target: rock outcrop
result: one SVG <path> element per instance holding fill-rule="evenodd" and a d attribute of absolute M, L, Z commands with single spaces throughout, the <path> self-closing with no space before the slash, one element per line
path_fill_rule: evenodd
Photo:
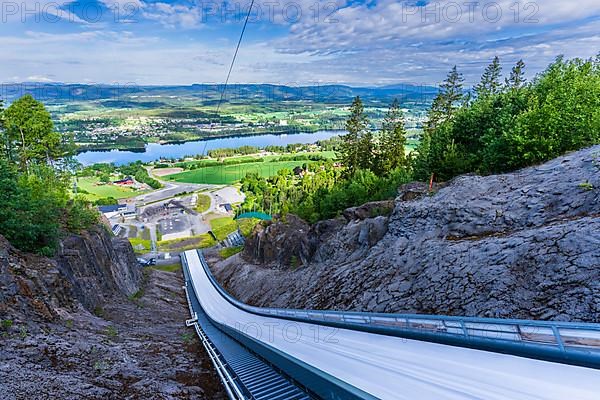
<path fill-rule="evenodd" d="M 245 247 L 244 254 L 245 259 L 261 265 L 283 270 L 308 265 L 312 262 L 325 260 L 339 253 L 340 247 L 347 250 L 343 257 L 354 259 L 364 256 L 370 247 L 376 244 L 385 234 L 387 230 L 388 215 L 393 211 L 394 201 L 369 202 L 364 205 L 347 209 L 340 218 L 322 221 L 311 226 L 295 215 L 289 214 L 282 218 L 278 218 L 273 222 L 264 222 L 256 226 Z"/>
<path fill-rule="evenodd" d="M 58 268 L 61 273 L 71 284 L 73 294 L 87 309 L 92 310 L 96 307 L 105 303 L 107 298 L 117 294 L 131 296 L 138 290 L 141 277 L 141 270 L 128 240 L 120 238 L 111 238 L 103 228 L 86 232 L 81 235 L 71 235 L 61 241 L 56 259 Z"/>
<path fill-rule="evenodd" d="M 128 240 L 113 238 L 102 227 L 85 233 L 64 238 L 54 259 L 23 253 L 15 249 L 0 235 L 0 388 L 0 398 L 9 400 L 30 399 L 226 399 L 219 380 L 193 331 L 185 327 L 184 320 L 190 317 L 182 287 L 183 281 L 181 272 L 165 272 L 149 269 L 141 271 Z"/>
<path fill-rule="evenodd" d="M 82 306 L 91 311 L 104 305 L 108 298 L 116 295 L 129 296 L 138 291 L 142 274 L 130 244 L 124 239 L 113 238 L 103 228 L 99 227 L 79 235 L 71 235 L 61 241 L 56 257 L 52 259 L 20 252 L 11 246 L 4 238 L 0 236 L 0 319 L 9 318 L 16 322 L 28 321 L 33 324 L 37 321 L 52 321 L 61 314 L 71 312 Z"/>
<path fill-rule="evenodd" d="M 303 240 L 312 246 L 303 267 L 295 270 L 268 267 L 249 256 L 253 250 L 247 249 L 243 258 L 236 256 L 214 266 L 217 277 L 239 299 L 261 306 L 422 313 L 494 317 L 547 319 L 600 322 L 600 145 L 555 159 L 542 165 L 503 175 L 458 177 L 431 196 L 421 196 L 402 191 L 390 216 L 344 221 L 323 222 L 310 228 Z M 279 228 L 281 234 L 272 236 L 274 254 L 288 245 L 285 229 Z"/>

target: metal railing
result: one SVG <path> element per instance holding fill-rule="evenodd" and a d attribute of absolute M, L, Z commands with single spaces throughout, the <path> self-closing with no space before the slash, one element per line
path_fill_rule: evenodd
<path fill-rule="evenodd" d="M 215 369 L 226 391 L 227 395 L 230 400 L 245 400 L 246 398 L 242 393 L 235 380 L 228 370 L 225 362 L 223 362 L 219 353 L 214 347 L 211 341 L 207 338 L 199 324 L 197 315 L 193 308 L 188 289 L 188 278 L 186 275 L 186 281 L 183 287 L 192 319 L 186 321 L 186 325 L 193 326 Z"/>
<path fill-rule="evenodd" d="M 299 387 L 280 372 L 259 358 L 240 342 L 230 336 L 212 321 L 202 308 L 196 294 L 190 274 L 186 257 L 182 253 L 182 263 L 185 282 L 184 288 L 191 318 L 186 321 L 186 325 L 194 328 L 212 363 L 223 385 L 230 400 L 253 400 L 277 398 L 279 400 L 312 400 L 306 389 Z"/>
<path fill-rule="evenodd" d="M 198 251 L 203 268 L 214 286 L 226 300 L 240 309 L 257 315 L 280 318 L 288 320 L 362 331 L 437 343 L 496 352 L 549 361 L 600 369 L 600 324 L 526 320 L 403 314 L 395 314 L 267 308 L 250 306 L 235 299 L 224 290 L 213 277 L 201 251 Z"/>

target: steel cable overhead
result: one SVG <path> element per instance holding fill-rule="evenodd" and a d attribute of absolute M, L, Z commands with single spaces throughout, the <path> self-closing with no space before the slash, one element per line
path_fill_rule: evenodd
<path fill-rule="evenodd" d="M 237 44 L 230 66 L 227 75 L 223 88 L 220 94 L 219 102 L 218 102 L 216 110 L 216 114 L 218 115 L 221 105 L 223 101 L 225 92 L 227 88 L 230 78 L 241 44 L 249 19 L 255 0 L 251 0 L 250 6 L 249 6 L 239 38 Z M 202 154 L 204 154 L 206 150 L 207 142 L 204 147 Z"/>

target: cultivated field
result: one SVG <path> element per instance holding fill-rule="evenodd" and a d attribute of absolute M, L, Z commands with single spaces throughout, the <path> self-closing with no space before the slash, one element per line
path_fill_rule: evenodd
<path fill-rule="evenodd" d="M 231 184 L 239 180 L 248 173 L 256 173 L 260 176 L 267 177 L 276 175 L 278 171 L 285 168 L 292 169 L 296 167 L 311 162 L 304 160 L 302 161 L 262 162 L 230 165 L 220 165 L 200 168 L 168 176 L 166 179 L 179 182 L 192 183 L 215 184 Z"/>
<path fill-rule="evenodd" d="M 77 184 L 80 194 L 81 194 L 91 201 L 101 198 L 112 197 L 116 199 L 128 198 L 136 196 L 143 193 L 143 191 L 137 191 L 131 188 L 108 184 L 99 184 L 99 181 L 97 177 L 81 177 L 77 179 Z"/>

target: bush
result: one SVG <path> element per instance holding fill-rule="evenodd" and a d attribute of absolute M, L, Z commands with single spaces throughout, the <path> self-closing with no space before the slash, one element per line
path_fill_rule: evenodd
<path fill-rule="evenodd" d="M 82 230 L 87 229 L 93 225 L 98 223 L 99 219 L 99 215 L 98 211 L 90 207 L 90 203 L 80 198 L 76 198 L 69 203 L 66 208 L 67 217 L 66 222 L 66 226 L 69 231 L 75 233 L 80 233 Z"/>
<path fill-rule="evenodd" d="M 18 175 L 15 168 L 0 160 L 0 193 L 2 204 L 0 208 L 0 232 L 16 247 L 25 251 L 42 252 L 47 256 L 56 246 L 61 226 L 61 221 L 67 197 L 66 188 L 60 182 L 51 170 L 40 171 L 42 175 Z"/>
<path fill-rule="evenodd" d="M 100 198 L 95 201 L 94 204 L 98 206 L 115 205 L 116 205 L 118 204 L 118 200 L 113 197 L 103 197 L 105 198 Z M 83 193 L 83 191 L 79 189 L 79 193 Z"/>

